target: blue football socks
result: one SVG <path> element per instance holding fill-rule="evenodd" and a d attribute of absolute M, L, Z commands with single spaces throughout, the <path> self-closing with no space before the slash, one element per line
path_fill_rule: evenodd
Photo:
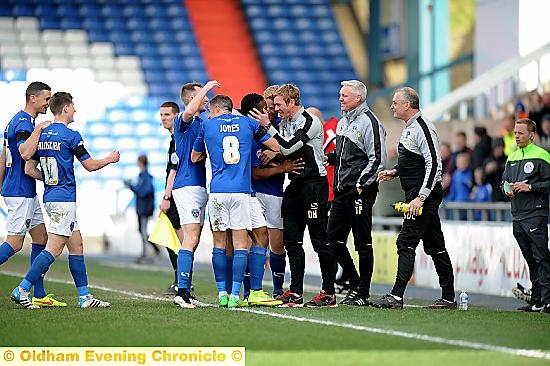
<path fill-rule="evenodd" d="M 41 298 L 45 298 L 46 294 L 44 287 L 44 280 L 42 276 L 34 285 L 34 297 Z M 31 247 L 30 262 L 32 266 L 32 264 L 37 256 L 45 249 L 46 245 L 44 244 L 37 244 L 33 243 Z"/>
<path fill-rule="evenodd" d="M 178 289 L 184 289 L 188 288 L 190 280 L 190 275 L 192 266 L 193 256 L 193 252 L 189 250 L 181 249 L 178 252 L 178 258 L 177 262 L 178 272 Z"/>
<path fill-rule="evenodd" d="M 54 256 L 46 250 L 42 250 L 41 252 L 35 259 L 24 279 L 19 286 L 27 291 L 30 291 L 30 289 L 39 279 L 43 277 L 48 270 L 50 266 L 55 260 Z"/>
<path fill-rule="evenodd" d="M 212 264 L 214 272 L 215 280 L 217 288 L 219 293 L 226 292 L 226 249 L 222 248 L 213 248 L 212 255 Z"/>
<path fill-rule="evenodd" d="M 263 286 L 262 284 L 264 275 L 265 268 L 265 264 L 267 253 L 267 249 L 260 246 L 252 246 L 250 250 L 249 258 L 248 263 L 249 263 L 250 283 L 250 289 L 255 290 L 261 290 Z"/>
<path fill-rule="evenodd" d="M 88 280 L 85 263 L 83 255 L 68 255 L 69 264 L 69 268 L 79 295 L 80 296 L 85 296 L 89 294 L 88 284 Z M 35 290 L 36 293 L 36 287 Z"/>

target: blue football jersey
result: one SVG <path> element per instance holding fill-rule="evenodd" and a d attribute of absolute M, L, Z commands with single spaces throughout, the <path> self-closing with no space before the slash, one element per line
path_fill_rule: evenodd
<path fill-rule="evenodd" d="M 271 137 L 261 128 L 257 122 L 247 117 L 230 114 L 225 114 L 205 121 L 202 126 L 193 148 L 196 152 L 208 152 L 212 168 L 212 180 L 210 186 L 210 193 L 251 193 L 251 155 L 253 139 L 261 143 Z"/>
<path fill-rule="evenodd" d="M 2 187 L 2 196 L 7 197 L 22 197 L 31 198 L 36 196 L 36 183 L 34 179 L 26 175 L 24 171 L 25 161 L 21 156 L 18 147 L 27 139 L 17 140 L 17 134 L 31 134 L 35 127 L 33 117 L 24 111 L 20 111 L 13 117 L 6 127 L 4 134 L 4 145 L 6 148 L 6 165 L 5 176 Z"/>
<path fill-rule="evenodd" d="M 39 161 L 44 181 L 44 202 L 76 202 L 76 181 L 74 171 L 74 160 L 75 152 L 79 146 L 83 145 L 83 141 L 81 135 L 77 132 L 72 130 L 62 123 L 58 122 L 54 122 L 53 124 L 45 128 L 42 132 L 39 139 L 37 151 L 34 158 Z M 83 161 L 90 158 L 89 153 L 79 157 L 79 161 Z"/>
<path fill-rule="evenodd" d="M 177 171 L 173 185 L 173 189 L 189 186 L 197 186 L 206 187 L 206 174 L 205 161 L 201 161 L 196 163 L 191 162 L 191 152 L 200 128 L 203 123 L 200 117 L 194 116 L 192 120 L 188 122 L 183 122 L 183 111 L 174 118 L 174 136 L 176 147 L 176 153 L 179 160 L 178 162 Z"/>
<path fill-rule="evenodd" d="M 275 196 L 282 197 L 283 193 L 283 187 L 285 178 L 285 174 L 281 173 L 264 179 L 256 180 L 252 178 L 252 189 L 256 192 Z M 260 145 L 255 141 L 253 141 L 253 148 L 251 153 L 251 157 L 252 167 L 261 167 L 261 163 L 259 157 L 261 153 L 262 149 Z"/>

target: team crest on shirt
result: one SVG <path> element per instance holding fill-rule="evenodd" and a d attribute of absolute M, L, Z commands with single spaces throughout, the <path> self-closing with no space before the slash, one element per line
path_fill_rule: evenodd
<path fill-rule="evenodd" d="M 31 223 L 31 219 L 27 219 L 25 222 L 26 229 L 27 228 L 29 228 Z"/>
<path fill-rule="evenodd" d="M 358 140 L 360 140 L 362 135 L 360 131 L 358 130 L 357 126 L 353 126 L 352 128 L 352 132 Z"/>
<path fill-rule="evenodd" d="M 192 209 L 191 211 L 192 215 L 194 218 L 198 218 L 200 214 L 200 210 L 196 209 Z"/>
<path fill-rule="evenodd" d="M 179 161 L 179 159 L 176 152 L 173 152 L 170 157 L 170 162 L 175 165 L 178 165 Z"/>
<path fill-rule="evenodd" d="M 527 162 L 524 166 L 524 173 L 529 174 L 533 172 L 534 168 L 534 163 L 532 162 Z"/>

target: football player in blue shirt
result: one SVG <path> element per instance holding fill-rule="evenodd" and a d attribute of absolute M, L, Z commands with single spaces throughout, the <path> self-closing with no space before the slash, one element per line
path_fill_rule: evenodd
<path fill-rule="evenodd" d="M 227 305 L 230 309 L 239 305 L 239 294 L 245 271 L 248 257 L 247 245 L 248 241 L 248 235 L 247 230 L 251 230 L 250 205 L 251 179 L 251 152 L 253 139 L 259 142 L 274 151 L 280 151 L 280 145 L 253 120 L 247 117 L 232 114 L 233 103 L 228 96 L 218 95 L 211 100 L 209 108 L 210 112 L 210 119 L 204 123 L 194 144 L 193 151 L 191 157 L 192 161 L 198 161 L 205 158 L 207 149 L 212 167 L 212 180 L 210 186 L 209 216 L 213 234 L 214 247 L 212 260 L 221 306 Z M 225 277 L 227 232 L 231 228 L 234 250 L 232 287 L 231 296 L 227 297 Z"/>
<path fill-rule="evenodd" d="M 181 248 L 178 253 L 178 291 L 174 299 L 174 303 L 183 308 L 194 308 L 190 298 L 190 291 L 192 279 L 192 267 L 194 251 L 198 245 L 204 220 L 204 209 L 208 198 L 206 190 L 206 170 L 204 161 L 191 162 L 191 151 L 202 122 L 199 114 L 205 111 L 208 100 L 207 93 L 215 87 L 221 86 L 217 81 L 209 81 L 204 87 L 196 83 L 189 83 L 182 86 L 181 99 L 185 106 L 185 110 L 177 115 L 174 120 L 174 136 L 176 144 L 176 153 L 179 160 L 172 190 L 172 195 L 176 204 L 181 226 L 183 227 L 184 237 Z"/>
<path fill-rule="evenodd" d="M 69 268 L 79 295 L 79 307 L 83 308 L 98 307 L 109 307 L 110 303 L 98 299 L 89 293 L 87 276 L 83 253 L 83 244 L 76 214 L 76 182 L 74 172 L 74 156 L 78 159 L 87 171 L 94 171 L 100 169 L 111 163 L 119 162 L 120 154 L 115 150 L 105 158 L 97 160 L 91 158 L 84 146 L 81 135 L 67 127 L 74 119 L 75 108 L 70 94 L 65 92 L 57 92 L 51 97 L 50 108 L 54 116 L 54 123 L 43 129 L 40 135 L 35 156 L 25 164 L 25 172 L 33 178 L 43 180 L 44 184 L 44 205 L 50 219 L 46 248 L 37 256 L 22 282 L 12 291 L 11 299 L 25 308 L 40 308 L 29 300 L 29 290 L 48 270 L 50 266 L 67 245 L 69 252 Z M 36 167 L 39 162 L 41 170 Z"/>
<path fill-rule="evenodd" d="M 0 265 L 8 260 L 12 255 L 21 250 L 26 233 L 30 234 L 32 239 L 31 264 L 46 245 L 47 235 L 42 212 L 36 192 L 36 185 L 35 180 L 24 174 L 25 160 L 30 159 L 36 151 L 37 143 L 42 129 L 50 125 L 50 121 L 42 122 L 35 127 L 35 120 L 38 115 L 46 113 L 51 96 L 51 89 L 47 84 L 40 82 L 32 82 L 26 89 L 26 104 L 24 110 L 18 112 L 7 125 L 4 134 L 4 141 L 1 158 L 0 175 L 0 181 L 2 185 L 2 193 L 8 210 L 7 219 L 7 238 L 0 246 Z M 36 305 L 47 306 L 66 306 L 66 303 L 58 301 L 51 295 L 47 295 L 41 277 L 34 287 L 34 296 L 31 301 Z"/>

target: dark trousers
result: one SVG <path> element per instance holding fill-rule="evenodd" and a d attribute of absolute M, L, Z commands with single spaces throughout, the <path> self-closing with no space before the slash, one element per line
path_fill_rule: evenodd
<path fill-rule="evenodd" d="M 378 191 L 378 183 L 365 188 L 359 196 L 356 188 L 352 187 L 348 190 L 344 192 L 335 192 L 334 200 L 332 202 L 331 210 L 328 222 L 328 231 L 329 241 L 336 260 L 342 268 L 344 273 L 350 276 L 350 284 L 352 288 L 360 288 L 368 298 L 369 293 L 374 264 L 374 260 L 371 231 L 372 227 L 372 210 Z M 353 234 L 355 250 L 358 252 L 359 262 L 359 271 L 360 275 L 358 274 L 346 243 L 351 230 Z"/>
<path fill-rule="evenodd" d="M 146 248 L 148 244 L 152 246 L 157 254 L 160 252 L 159 248 L 154 244 L 148 241 L 147 224 L 150 216 L 140 215 L 138 215 L 138 230 L 139 230 L 142 241 L 142 257 L 146 257 L 147 252 L 147 248 Z"/>
<path fill-rule="evenodd" d="M 430 197 L 424 202 L 422 215 L 414 217 L 406 214 L 396 242 L 398 257 L 398 266 L 395 285 L 390 293 L 403 298 L 406 286 L 412 275 L 414 267 L 416 249 L 421 239 L 423 242 L 424 250 L 426 254 L 431 256 L 439 279 L 439 284 L 442 289 L 442 298 L 446 300 L 453 301 L 455 296 L 454 291 L 454 278 L 452 265 L 448 254 L 445 247 L 445 242 L 441 227 L 441 224 L 438 210 L 441 199 L 437 197 Z"/>
<path fill-rule="evenodd" d="M 532 294 L 531 301 L 535 304 L 541 305 L 550 304 L 550 252 L 548 248 L 548 234 L 547 217 L 534 217 L 518 221 L 513 221 L 513 234 L 528 265 L 530 278 L 532 285 Z"/>
<path fill-rule="evenodd" d="M 328 182 L 324 177 L 319 180 L 303 182 L 292 181 L 283 194 L 283 199 L 281 208 L 284 226 L 283 233 L 283 243 L 288 255 L 291 274 L 290 290 L 295 293 L 302 294 L 305 265 L 305 254 L 303 248 L 303 235 L 307 225 L 313 247 L 319 258 L 322 280 L 322 289 L 329 294 L 334 294 L 334 271 L 335 263 L 332 251 L 329 245 L 327 232 L 328 202 Z"/>

